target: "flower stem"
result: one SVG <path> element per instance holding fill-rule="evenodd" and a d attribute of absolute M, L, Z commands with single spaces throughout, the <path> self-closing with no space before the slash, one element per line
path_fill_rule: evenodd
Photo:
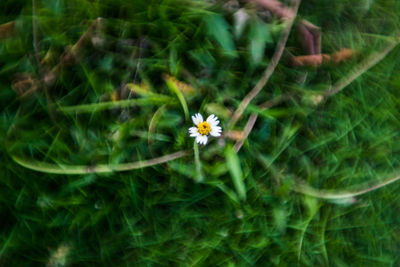
<path fill-rule="evenodd" d="M 196 141 L 194 141 L 194 156 L 196 168 L 196 182 L 202 182 L 204 181 L 204 177 L 202 171 L 200 158 L 199 154 L 199 150 L 198 145 Z"/>

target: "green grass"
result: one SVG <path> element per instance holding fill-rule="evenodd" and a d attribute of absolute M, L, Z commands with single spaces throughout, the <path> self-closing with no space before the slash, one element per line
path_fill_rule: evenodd
<path fill-rule="evenodd" d="M 13 21 L 15 27 L 5 35 L 0 31 L 0 135 L 2 170 L 0 174 L 0 266 L 356 266 L 398 266 L 400 262 L 399 174 L 400 170 L 400 71 L 399 26 L 400 2 L 395 0 L 367 0 L 353 1 L 303 0 L 281 57 L 268 82 L 244 110 L 236 124 L 230 121 L 241 102 L 256 85 L 269 65 L 287 24 L 244 2 L 239 4 L 249 14 L 246 24 L 240 24 L 234 14 L 239 7 L 222 2 L 175 0 L 156 1 L 94 0 L 1 0 L 0 25 Z M 353 49 L 357 53 L 350 59 L 317 67 L 294 67 L 289 60 L 292 55 L 304 55 L 298 28 L 303 18 L 320 27 L 323 53 L 331 54 L 343 48 Z M 193 124 L 190 117 L 199 111 L 205 116 L 214 113 L 220 119 L 224 137 L 211 139 L 206 146 L 195 146 L 187 130 Z M 257 119 L 239 151 L 234 135 L 242 135 L 254 113 Z M 266 102 L 272 100 L 274 105 L 266 110 Z"/>

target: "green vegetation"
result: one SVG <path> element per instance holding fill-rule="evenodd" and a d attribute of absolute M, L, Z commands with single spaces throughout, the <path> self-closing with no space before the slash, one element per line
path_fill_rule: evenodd
<path fill-rule="evenodd" d="M 1 0 L 0 12 L 0 137 L 2 170 L 0 176 L 0 266 L 378 266 L 398 266 L 400 262 L 399 172 L 400 162 L 400 62 L 400 0 L 303 0 L 296 11 L 296 4 L 284 1 L 297 16 L 282 18 L 278 11 L 268 11 L 255 2 L 167 0 L 159 1 L 119 0 Z M 187 130 L 193 125 L 190 117 L 199 111 L 205 117 L 214 113 L 221 122 L 223 137 L 210 139 L 206 146 L 194 144 Z M 321 36 L 320 46 L 315 33 Z"/>

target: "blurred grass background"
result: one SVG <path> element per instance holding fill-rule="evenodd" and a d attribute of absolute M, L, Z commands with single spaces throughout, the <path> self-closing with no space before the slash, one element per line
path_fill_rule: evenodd
<path fill-rule="evenodd" d="M 396 46 L 387 53 L 380 52 L 389 44 L 399 40 L 400 2 L 395 0 L 303 0 L 281 59 L 267 84 L 247 108 L 231 130 L 229 120 L 241 101 L 256 84 L 269 64 L 287 23 L 255 3 L 241 2 L 170 0 L 161 1 L 91 0 L 2 0 L 0 4 L 0 125 L 2 170 L 0 176 L 0 266 L 372 266 L 398 266 L 400 248 L 399 183 L 384 184 L 399 173 L 400 148 L 399 121 L 400 51 Z M 297 25 L 304 19 L 320 27 L 322 53 L 332 54 L 343 48 L 351 49 L 355 55 L 343 62 L 301 67 L 292 66 L 291 57 L 305 55 Z M 193 125 L 189 117 L 198 111 L 205 116 L 213 113 L 220 118 L 225 135 L 200 148 L 200 163 L 194 159 L 193 142 L 186 130 Z M 238 153 L 233 146 L 243 133 L 248 117 L 254 113 L 258 115 L 257 121 Z M 363 70 L 336 94 L 322 100 L 321 95 L 359 69 Z M 283 95 L 290 96 L 270 109 L 262 109 L 262 103 Z M 383 55 L 372 68 L 363 68 L 370 58 L 375 59 Z"/>

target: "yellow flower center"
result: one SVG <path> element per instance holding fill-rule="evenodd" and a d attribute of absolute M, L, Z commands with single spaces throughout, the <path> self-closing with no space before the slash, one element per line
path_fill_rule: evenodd
<path fill-rule="evenodd" d="M 200 123 L 196 126 L 198 127 L 198 132 L 203 135 L 207 135 L 211 132 L 211 128 L 209 123 L 205 121 Z"/>

